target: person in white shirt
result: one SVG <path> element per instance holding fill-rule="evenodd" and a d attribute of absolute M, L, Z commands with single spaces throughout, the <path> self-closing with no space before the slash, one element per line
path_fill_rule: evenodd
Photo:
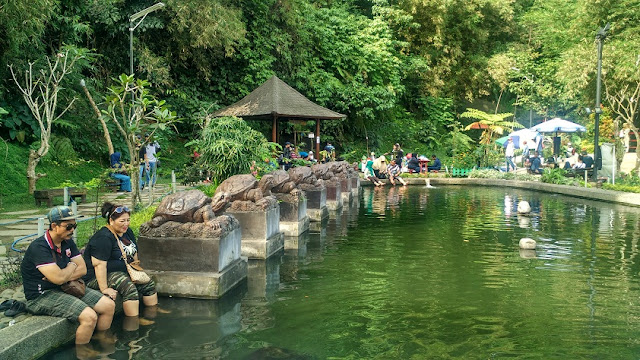
<path fill-rule="evenodd" d="M 506 171 L 509 172 L 510 165 L 512 167 L 514 171 L 517 169 L 515 164 L 513 161 L 513 159 L 515 151 L 515 145 L 513 144 L 513 140 L 510 136 L 507 142 L 505 151 L 506 165 Z"/>
<path fill-rule="evenodd" d="M 146 145 L 146 153 L 148 162 L 148 166 L 146 178 L 146 184 L 153 186 L 155 186 L 156 181 L 157 177 L 156 173 L 157 167 L 157 159 L 156 154 L 160 147 L 157 141 L 155 141 Z"/>

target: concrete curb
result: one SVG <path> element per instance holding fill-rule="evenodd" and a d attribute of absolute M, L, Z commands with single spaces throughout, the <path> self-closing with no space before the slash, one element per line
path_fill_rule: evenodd
<path fill-rule="evenodd" d="M 434 186 L 439 185 L 475 185 L 501 187 L 506 187 L 560 194 L 574 197 L 620 204 L 629 206 L 640 207 L 640 194 L 625 192 L 592 188 L 588 188 L 573 186 L 551 184 L 533 181 L 525 181 L 494 179 L 476 178 L 429 178 L 430 184 Z M 425 185 L 426 178 L 404 178 L 409 185 Z M 361 186 L 374 186 L 370 181 L 362 181 Z M 383 180 L 383 182 L 388 182 L 388 180 Z"/>
<path fill-rule="evenodd" d="M 24 359 L 33 359 L 42 356 L 52 349 L 63 345 L 73 339 L 77 325 L 63 318 L 44 316 L 33 316 L 28 319 L 6 328 L 0 330 L 0 359 L 11 359 L 15 360 Z"/>

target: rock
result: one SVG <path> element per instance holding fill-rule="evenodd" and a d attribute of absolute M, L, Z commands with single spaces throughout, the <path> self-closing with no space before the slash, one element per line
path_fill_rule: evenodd
<path fill-rule="evenodd" d="M 531 208 L 530 204 L 526 201 L 521 201 L 518 203 L 517 210 L 518 214 L 528 214 L 531 212 Z"/>
<path fill-rule="evenodd" d="M 521 238 L 519 242 L 519 246 L 521 249 L 528 250 L 532 250 L 536 249 L 536 241 L 530 238 Z"/>
<path fill-rule="evenodd" d="M 12 289 L 7 289 L 0 293 L 0 296 L 6 299 L 9 299 L 13 297 L 13 294 L 16 292 Z"/>

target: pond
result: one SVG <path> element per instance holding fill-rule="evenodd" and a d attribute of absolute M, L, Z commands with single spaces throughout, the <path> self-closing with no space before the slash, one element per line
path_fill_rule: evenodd
<path fill-rule="evenodd" d="M 287 240 L 287 247 L 299 246 L 264 261 L 250 261 L 249 280 L 219 301 L 164 298 L 160 303 L 172 313 L 158 315 L 155 324 L 133 331 L 116 330 L 116 345 L 94 343 L 112 358 L 212 359 L 217 358 L 242 359 L 400 359 L 449 358 L 472 359 L 503 358 L 548 359 L 603 358 L 640 358 L 639 253 L 640 209 L 517 189 L 443 186 L 432 189 L 421 187 L 375 189 L 362 188 L 360 202 L 301 238 Z M 65 359 L 75 357 L 72 345 L 46 355 L 45 359 Z M 534 252 L 519 251 L 518 240 L 524 237 L 534 238 L 539 245 Z M 518 201 L 528 200 L 534 212 L 527 218 L 515 214 Z M 114 323 L 114 329 L 122 329 L 121 320 Z"/>

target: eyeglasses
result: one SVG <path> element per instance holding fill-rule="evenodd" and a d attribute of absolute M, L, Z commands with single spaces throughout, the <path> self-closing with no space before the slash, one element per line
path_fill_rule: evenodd
<path fill-rule="evenodd" d="M 70 231 L 77 228 L 78 224 L 76 223 L 69 223 L 67 224 L 66 225 L 66 231 Z"/>
<path fill-rule="evenodd" d="M 130 213 L 130 209 L 126 206 L 120 206 L 118 207 L 117 207 L 110 213 L 109 217 L 110 217 L 115 213 L 120 214 L 124 212 L 129 213 Z"/>

